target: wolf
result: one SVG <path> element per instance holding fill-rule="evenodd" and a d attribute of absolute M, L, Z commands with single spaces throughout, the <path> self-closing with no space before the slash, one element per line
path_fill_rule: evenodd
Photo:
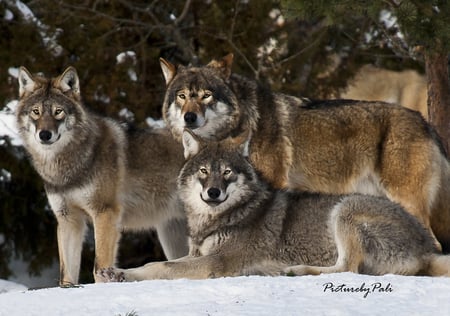
<path fill-rule="evenodd" d="M 425 119 L 428 119 L 427 94 L 427 82 L 425 77 L 414 70 L 395 71 L 379 68 L 369 65 L 364 65 L 349 82 L 346 88 L 340 93 L 339 97 L 346 99 L 377 101 L 382 101 L 399 104 L 410 109 L 418 111 L 423 115 Z"/>
<path fill-rule="evenodd" d="M 190 235 L 189 255 L 173 261 L 150 263 L 138 268 L 126 269 L 109 268 L 100 270 L 99 274 L 105 282 L 114 281 L 137 281 L 149 279 L 172 279 L 183 278 L 198 279 L 255 274 L 262 275 L 298 275 L 342 272 L 349 271 L 363 274 L 380 275 L 392 273 L 406 275 L 450 276 L 450 256 L 442 255 L 436 247 L 432 236 L 418 220 L 399 205 L 384 197 L 355 194 L 340 196 L 279 189 L 275 189 L 261 178 L 247 158 L 246 137 L 238 137 L 217 142 L 205 142 L 189 131 L 185 131 L 182 137 L 187 160 L 178 177 L 178 190 L 185 207 Z"/>
<path fill-rule="evenodd" d="M 289 188 L 333 194 L 361 193 L 387 197 L 400 204 L 409 212 L 420 220 L 435 236 L 446 251 L 450 250 L 450 165 L 438 135 L 419 113 L 401 106 L 387 103 L 349 100 L 311 100 L 273 92 L 255 81 L 231 72 L 233 55 L 229 54 L 221 59 L 212 61 L 203 66 L 176 66 L 161 58 L 161 67 L 167 85 L 163 105 L 163 117 L 176 140 L 180 141 L 183 129 L 188 128 L 201 137 L 212 140 L 219 140 L 249 132 L 249 142 L 250 159 L 262 176 L 276 188 Z"/>
<path fill-rule="evenodd" d="M 19 103 L 17 111 L 17 125 L 24 145 L 38 174 L 42 177 L 49 203 L 57 219 L 57 235 L 60 263 L 60 286 L 78 283 L 82 246 L 88 222 L 92 222 L 95 239 L 95 263 L 94 272 L 101 268 L 114 265 L 121 232 L 125 230 L 139 230 L 155 228 L 167 258 L 172 259 L 188 254 L 187 226 L 183 209 L 176 194 L 176 178 L 184 161 L 182 145 L 174 141 L 168 129 L 148 129 L 126 128 L 114 120 L 93 114 L 82 103 L 78 74 L 74 67 L 68 67 L 60 76 L 50 79 L 33 75 L 22 66 L 19 72 Z"/>

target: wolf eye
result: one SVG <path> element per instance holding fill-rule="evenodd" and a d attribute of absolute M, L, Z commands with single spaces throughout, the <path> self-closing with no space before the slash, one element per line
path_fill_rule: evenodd
<path fill-rule="evenodd" d="M 204 100 L 209 98 L 213 95 L 212 94 L 207 92 L 202 96 L 202 100 L 203 98 Z"/>
<path fill-rule="evenodd" d="M 40 110 L 38 108 L 34 108 L 33 110 L 32 108 L 32 113 L 35 115 L 40 115 Z"/>
<path fill-rule="evenodd" d="M 54 111 L 54 115 L 55 119 L 60 120 L 64 118 L 64 110 L 61 108 L 56 108 Z"/>
<path fill-rule="evenodd" d="M 200 173 L 205 174 L 209 173 L 208 172 L 206 168 L 203 167 L 199 169 Z"/>
<path fill-rule="evenodd" d="M 224 176 L 231 174 L 232 171 L 230 169 L 226 169 L 223 173 L 223 175 L 226 175 Z"/>
<path fill-rule="evenodd" d="M 177 97 L 183 100 L 186 98 L 185 94 L 183 93 L 181 93 L 177 95 Z"/>

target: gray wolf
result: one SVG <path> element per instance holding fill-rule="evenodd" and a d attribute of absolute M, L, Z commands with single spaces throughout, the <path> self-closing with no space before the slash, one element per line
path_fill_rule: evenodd
<path fill-rule="evenodd" d="M 264 178 L 277 188 L 289 188 L 333 194 L 361 193 L 386 196 L 401 205 L 432 231 L 445 249 L 450 250 L 450 171 L 449 162 L 437 135 L 420 114 L 400 106 L 381 102 L 345 100 L 331 100 L 317 101 L 304 99 L 273 92 L 255 81 L 230 72 L 234 55 L 230 54 L 221 59 L 212 61 L 205 66 L 194 67 L 176 66 L 161 58 L 161 66 L 167 86 L 163 107 L 163 117 L 175 138 L 180 142 L 183 129 L 188 128 L 198 135 L 207 139 L 218 140 L 248 132 L 250 136 L 249 148 L 251 161 Z"/>
<path fill-rule="evenodd" d="M 419 112 L 427 119 L 428 118 L 427 95 L 427 82 L 425 77 L 414 70 L 395 71 L 379 68 L 369 65 L 363 66 L 349 82 L 347 86 L 338 97 L 348 99 L 375 101 L 382 101 L 399 104 L 403 106 Z"/>
<path fill-rule="evenodd" d="M 82 103 L 78 76 L 75 68 L 69 67 L 58 77 L 51 79 L 32 75 L 22 66 L 19 73 L 19 105 L 17 111 L 17 124 L 26 149 L 37 172 L 43 179 L 49 203 L 57 219 L 57 234 L 60 262 L 60 285 L 70 285 L 78 282 L 82 245 L 88 222 L 92 222 L 95 236 L 95 263 L 94 272 L 101 268 L 114 265 L 121 231 L 155 228 L 166 256 L 170 259 L 184 256 L 188 251 L 185 217 L 182 207 L 176 195 L 176 177 L 184 161 L 182 145 L 175 142 L 167 129 L 127 129 L 111 119 L 92 114 Z"/>
<path fill-rule="evenodd" d="M 390 273 L 408 275 L 450 276 L 450 257 L 440 254 L 434 243 L 434 238 L 416 218 L 405 211 L 400 205 L 382 197 L 355 194 L 343 196 L 274 189 L 261 179 L 245 155 L 248 150 L 242 139 L 226 140 L 219 142 L 204 142 L 187 130 L 183 135 L 183 142 L 188 160 L 180 172 L 178 179 L 178 190 L 186 210 L 190 235 L 189 255 L 173 261 L 150 263 L 138 268 L 124 269 L 106 268 L 98 272 L 104 281 L 132 281 L 150 279 L 172 279 L 183 278 L 198 279 L 255 274 L 268 275 L 293 274 L 297 275 L 341 272 L 348 271 L 364 274 L 381 275 Z"/>

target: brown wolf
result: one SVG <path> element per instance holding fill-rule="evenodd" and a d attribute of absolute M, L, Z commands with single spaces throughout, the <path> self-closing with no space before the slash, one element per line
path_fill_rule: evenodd
<path fill-rule="evenodd" d="M 432 227 L 434 233 L 446 249 L 450 249 L 450 169 L 447 157 L 435 132 L 419 113 L 403 107 L 380 102 L 342 100 L 312 101 L 272 92 L 254 81 L 231 73 L 233 56 L 229 54 L 220 60 L 214 60 L 205 66 L 197 67 L 175 66 L 161 58 L 161 65 L 167 86 L 163 107 L 163 116 L 174 137 L 180 142 L 183 128 L 190 128 L 200 137 L 219 140 L 247 131 L 251 136 L 249 147 L 251 161 L 267 180 L 277 188 L 292 188 L 334 194 L 345 194 L 354 192 L 383 195 L 400 204 L 418 218 L 428 228 Z"/>
<path fill-rule="evenodd" d="M 328 273 L 349 271 L 357 273 L 380 275 L 391 273 L 409 275 L 450 276 L 450 256 L 441 255 L 435 246 L 433 237 L 419 222 L 415 217 L 409 214 L 399 205 L 383 197 L 356 194 L 341 196 L 274 189 L 261 180 L 251 164 L 244 156 L 246 151 L 239 140 L 235 143 L 225 140 L 218 143 L 205 143 L 186 130 L 183 135 L 186 156 L 190 158 L 183 167 L 178 178 L 178 189 L 186 210 L 190 235 L 190 250 L 188 256 L 173 261 L 152 263 L 141 267 L 125 270 L 112 268 L 100 270 L 99 277 L 106 281 L 130 281 L 150 279 L 169 279 L 186 278 L 197 279 L 254 274 L 271 275 L 290 273 L 298 275 Z"/>
<path fill-rule="evenodd" d="M 347 87 L 339 96 L 340 98 L 360 100 L 377 101 L 383 101 L 391 103 L 399 104 L 403 106 L 419 112 L 427 119 L 428 118 L 427 95 L 427 84 L 425 76 L 421 75 L 414 70 L 395 71 L 379 68 L 369 65 L 364 65 L 357 73 L 354 78 L 350 80 Z"/>
<path fill-rule="evenodd" d="M 92 221 L 95 237 L 95 270 L 115 264 L 118 241 L 122 230 L 137 230 L 155 228 L 167 257 L 172 259 L 185 255 L 188 249 L 185 218 L 183 210 L 176 195 L 176 178 L 184 160 L 182 154 L 183 150 L 181 144 L 175 142 L 167 129 L 126 129 L 113 120 L 92 114 L 82 105 L 78 76 L 76 70 L 70 67 L 57 78 L 49 79 L 33 76 L 23 66 L 19 73 L 19 88 L 20 100 L 17 112 L 17 122 L 21 136 L 35 168 L 44 181 L 49 202 L 58 222 L 57 232 L 60 261 L 60 285 L 78 283 L 81 252 L 87 221 Z"/>

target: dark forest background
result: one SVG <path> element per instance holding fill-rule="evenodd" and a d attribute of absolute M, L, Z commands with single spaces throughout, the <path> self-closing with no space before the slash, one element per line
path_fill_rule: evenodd
<path fill-rule="evenodd" d="M 50 1 L 46 0 L 20 1 L 0 0 L 0 108 L 17 98 L 17 81 L 12 70 L 22 65 L 32 72 L 41 72 L 49 76 L 59 75 L 70 64 L 77 69 L 81 82 L 81 90 L 85 103 L 96 112 L 143 126 L 147 117 L 159 118 L 165 85 L 159 63 L 160 56 L 179 64 L 202 64 L 233 51 L 235 57 L 233 71 L 261 81 L 271 86 L 273 90 L 311 98 L 323 98 L 341 89 L 361 65 L 370 64 L 395 70 L 411 68 L 423 73 L 427 72 L 426 62 L 437 53 L 447 57 L 450 32 L 450 8 L 446 1 L 336 1 L 299 1 L 239 0 L 226 1 L 200 0 L 129 1 L 121 0 Z M 49 209 L 41 181 L 26 159 L 22 148 L 11 146 L 6 137 L 0 148 L 0 168 L 12 173 L 11 179 L 0 180 L 0 278 L 8 279 L 13 273 L 12 260 L 20 258 L 25 261 L 31 274 L 39 274 L 42 269 L 57 261 L 56 222 L 52 213 Z M 124 267 L 139 265 L 152 260 L 165 259 L 153 232 L 144 232 L 139 234 L 127 234 L 121 244 L 119 265 Z M 92 245 L 92 241 L 86 243 L 83 257 L 81 283 L 91 282 L 93 261 Z M 397 18 L 399 23 L 386 23 L 386 17 Z M 133 115 L 120 115 L 127 108 Z"/>

